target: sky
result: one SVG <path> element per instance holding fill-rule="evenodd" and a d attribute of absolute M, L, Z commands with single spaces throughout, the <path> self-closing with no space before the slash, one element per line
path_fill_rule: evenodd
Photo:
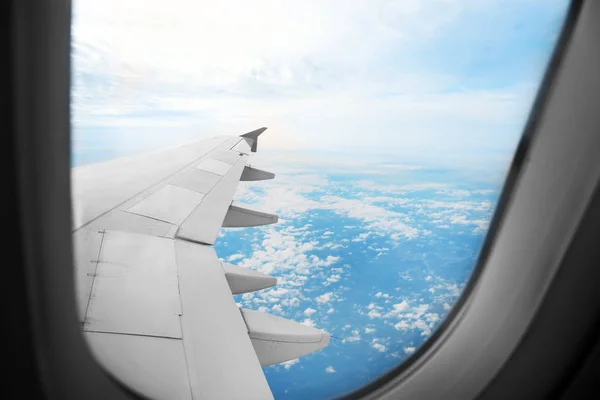
<path fill-rule="evenodd" d="M 237 1 L 155 0 L 75 0 L 73 4 L 73 100 L 74 150 L 93 145 L 89 139 L 101 131 L 122 147 L 144 145 L 157 147 L 222 134 L 240 134 L 266 125 L 270 133 L 260 140 L 262 149 L 296 150 L 300 149 L 384 153 L 404 160 L 414 154 L 434 158 L 448 157 L 456 161 L 509 158 L 520 136 L 568 3 L 563 0 L 429 0 L 310 0 L 290 2 L 275 0 Z"/>

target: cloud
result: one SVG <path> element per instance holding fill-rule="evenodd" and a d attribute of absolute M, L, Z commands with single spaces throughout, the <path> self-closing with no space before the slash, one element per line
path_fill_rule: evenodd
<path fill-rule="evenodd" d="M 406 215 L 398 212 L 389 210 L 380 206 L 372 205 L 361 199 L 350 199 L 337 196 L 326 196 L 321 199 L 327 204 L 329 209 L 333 210 L 337 214 L 344 215 L 349 218 L 358 219 L 362 221 L 367 232 L 361 234 L 351 241 L 356 242 L 363 241 L 373 234 L 377 234 L 381 236 L 388 236 L 396 241 L 402 239 L 412 239 L 417 237 L 420 232 L 417 228 L 412 227 L 406 223 L 407 219 Z"/>
<path fill-rule="evenodd" d="M 414 347 L 405 347 L 404 350 L 405 354 L 411 354 L 415 352 L 416 348 Z"/>
<path fill-rule="evenodd" d="M 404 330 L 409 329 L 410 326 L 409 325 L 406 321 L 401 321 L 394 325 L 394 328 L 397 330 Z"/>
<path fill-rule="evenodd" d="M 303 313 L 308 317 L 309 317 L 316 312 L 316 310 L 309 307 L 305 309 Z"/>
<path fill-rule="evenodd" d="M 284 311 L 283 310 L 281 306 L 282 305 L 277 304 L 275 305 L 273 305 L 271 309 L 276 312 L 280 313 Z"/>
<path fill-rule="evenodd" d="M 329 284 L 338 282 L 341 278 L 342 277 L 338 274 L 333 274 L 335 275 L 332 275 L 326 279 L 326 285 L 330 285 Z"/>
<path fill-rule="evenodd" d="M 281 365 L 283 365 L 286 370 L 291 368 L 294 365 L 300 362 L 299 358 L 287 361 L 281 363 Z"/>
<path fill-rule="evenodd" d="M 306 318 L 302 323 L 303 324 L 310 327 L 314 327 L 315 326 L 315 322 L 311 319 L 310 318 Z"/>
<path fill-rule="evenodd" d="M 264 238 L 260 244 L 253 244 L 253 251 L 251 255 L 240 262 L 238 265 L 244 267 L 257 270 L 266 274 L 270 274 L 276 271 L 289 271 L 298 274 L 309 274 L 312 269 L 319 267 L 329 267 L 338 261 L 341 257 L 331 256 L 327 256 L 324 260 L 315 255 L 308 256 L 315 248 L 318 242 L 314 240 L 309 241 L 305 241 L 302 236 L 303 232 L 292 227 L 277 226 L 279 227 L 267 227 L 264 231 Z"/>
<path fill-rule="evenodd" d="M 328 303 L 333 299 L 334 295 L 332 292 L 328 292 L 321 295 L 316 298 L 317 303 L 322 304 Z"/>
<path fill-rule="evenodd" d="M 380 352 L 385 352 L 387 349 L 388 348 L 384 345 L 380 343 L 373 343 L 372 346 L 374 348 Z"/>
<path fill-rule="evenodd" d="M 267 0 L 251 2 L 228 0 L 220 2 L 173 0 L 168 8 L 158 0 L 101 1 L 77 0 L 73 8 L 74 122 L 76 133 L 81 127 L 100 126 L 126 127 L 129 136 L 136 126 L 142 131 L 150 128 L 166 137 L 173 127 L 205 132 L 242 132 L 267 120 L 276 134 L 265 138 L 262 146 L 279 148 L 302 147 L 394 150 L 407 153 L 418 151 L 441 155 L 457 152 L 472 156 L 474 149 L 511 147 L 518 136 L 556 34 L 546 28 L 559 14 L 558 6 L 524 5 L 500 8 L 497 2 L 458 4 L 453 1 L 415 2 L 349 0 L 342 7 L 334 0 L 277 3 Z M 513 28 L 525 24 L 525 31 Z M 529 23 L 535 14 L 536 24 Z"/>
<path fill-rule="evenodd" d="M 239 253 L 231 255 L 226 259 L 229 261 L 234 261 L 239 259 L 244 258 L 244 255 L 240 253 Z"/>
<path fill-rule="evenodd" d="M 377 329 L 373 328 L 366 327 L 364 330 L 365 333 L 368 334 L 375 332 L 376 330 Z"/>
<path fill-rule="evenodd" d="M 361 339 L 360 335 L 353 335 L 348 337 L 344 339 L 342 340 L 344 341 L 353 342 L 357 342 L 361 340 Z"/>
<path fill-rule="evenodd" d="M 325 369 L 326 373 L 336 373 L 336 371 L 332 366 L 329 366 Z"/>

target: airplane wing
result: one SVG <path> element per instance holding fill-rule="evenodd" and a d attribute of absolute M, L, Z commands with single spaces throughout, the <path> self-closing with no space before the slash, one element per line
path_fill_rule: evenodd
<path fill-rule="evenodd" d="M 237 307 L 233 295 L 267 288 L 276 284 L 276 279 L 264 274 L 220 261 L 213 247 L 221 227 L 241 227 L 277 223 L 278 217 L 232 201 L 239 180 L 273 179 L 273 173 L 246 166 L 248 155 L 257 149 L 258 136 L 267 128 L 262 128 L 237 137 L 218 137 L 153 153 L 73 168 L 72 175 L 73 232 L 78 312 L 82 331 L 95 357 L 113 376 L 141 394 L 153 399 L 273 399 L 261 367 L 294 359 L 326 347 L 331 339 L 328 333 L 290 320 Z"/>

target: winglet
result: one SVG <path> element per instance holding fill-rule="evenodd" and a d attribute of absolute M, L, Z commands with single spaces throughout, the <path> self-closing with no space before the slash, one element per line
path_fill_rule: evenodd
<path fill-rule="evenodd" d="M 252 152 L 256 152 L 257 151 L 257 147 L 258 137 L 259 136 L 267 129 L 267 127 L 263 127 L 241 135 L 239 136 L 245 138 L 251 146 L 251 150 Z"/>

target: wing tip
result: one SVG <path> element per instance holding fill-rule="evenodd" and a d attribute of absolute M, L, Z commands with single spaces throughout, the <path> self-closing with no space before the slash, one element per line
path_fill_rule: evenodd
<path fill-rule="evenodd" d="M 240 137 L 248 139 L 251 146 L 251 152 L 256 152 L 257 150 L 258 136 L 260 136 L 267 128 L 268 127 L 263 127 L 253 131 L 240 135 Z"/>
<path fill-rule="evenodd" d="M 254 139 L 256 140 L 266 129 L 267 131 L 267 127 L 262 127 L 260 128 L 244 134 L 240 135 L 242 137 Z"/>

